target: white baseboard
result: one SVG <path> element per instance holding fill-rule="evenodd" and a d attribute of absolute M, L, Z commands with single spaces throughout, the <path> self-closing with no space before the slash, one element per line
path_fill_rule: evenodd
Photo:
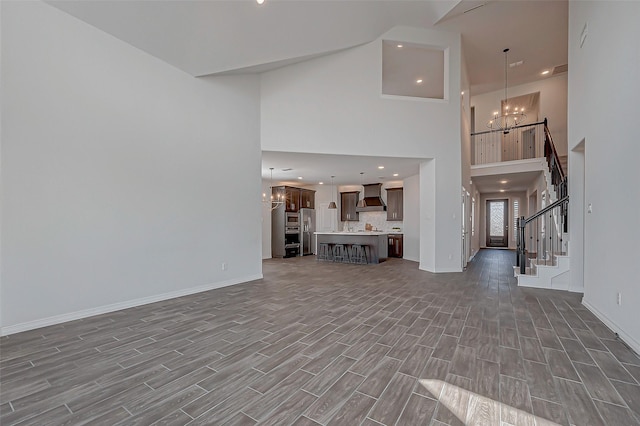
<path fill-rule="evenodd" d="M 4 336 L 76 320 L 139 306 L 185 296 L 224 287 L 264 278 L 262 274 L 257 274 L 209 284 L 161 294 L 112 304 L 94 308 L 49 317 L 0 328 L 0 336 Z"/>
<path fill-rule="evenodd" d="M 617 324 L 606 315 L 596 308 L 583 297 L 582 304 L 597 317 L 614 332 L 618 334 L 619 338 L 636 352 L 636 354 L 640 354 L 640 343 L 621 329 Z"/>

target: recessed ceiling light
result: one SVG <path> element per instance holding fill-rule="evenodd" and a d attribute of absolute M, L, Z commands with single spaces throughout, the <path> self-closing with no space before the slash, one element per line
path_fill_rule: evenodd
<path fill-rule="evenodd" d="M 550 71 L 549 70 L 545 70 L 540 74 L 545 75 L 549 74 Z"/>
<path fill-rule="evenodd" d="M 417 79 L 416 82 L 418 84 L 420 84 L 424 81 L 421 79 Z"/>
<path fill-rule="evenodd" d="M 259 5 L 262 5 L 263 4 L 265 0 L 256 0 Z"/>
<path fill-rule="evenodd" d="M 384 166 L 380 165 L 382 166 L 378 166 L 378 169 L 384 169 Z"/>
<path fill-rule="evenodd" d="M 506 191 L 504 189 L 500 189 L 501 194 L 502 193 Z"/>
<path fill-rule="evenodd" d="M 509 182 L 507 180 L 503 180 L 499 182 L 502 184 L 505 184 Z"/>
<path fill-rule="evenodd" d="M 301 180 L 304 178 L 302 176 L 298 176 L 298 179 Z"/>
<path fill-rule="evenodd" d="M 319 185 L 323 185 L 324 183 L 323 182 L 319 182 Z"/>
<path fill-rule="evenodd" d="M 403 48 L 403 45 L 401 44 L 397 44 L 397 48 Z"/>
<path fill-rule="evenodd" d="M 398 173 L 394 173 L 393 176 L 396 177 L 400 175 Z"/>
<path fill-rule="evenodd" d="M 465 92 L 463 91 L 462 90 L 461 95 L 464 95 Z"/>

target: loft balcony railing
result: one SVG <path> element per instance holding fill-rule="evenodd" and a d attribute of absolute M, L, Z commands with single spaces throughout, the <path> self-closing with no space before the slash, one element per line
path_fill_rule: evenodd
<path fill-rule="evenodd" d="M 545 156 L 545 135 L 549 133 L 546 127 L 547 120 L 530 124 L 526 124 L 514 127 L 507 132 L 500 130 L 484 131 L 471 134 L 471 164 L 476 165 L 496 163 L 526 159 L 541 158 Z"/>
<path fill-rule="evenodd" d="M 546 158 L 551 178 L 550 184 L 555 188 L 558 200 L 568 195 L 566 175 L 558 155 L 545 118 L 542 122 L 521 125 L 513 128 L 506 132 L 499 130 L 471 133 L 471 165 L 478 165 L 537 158 Z"/>

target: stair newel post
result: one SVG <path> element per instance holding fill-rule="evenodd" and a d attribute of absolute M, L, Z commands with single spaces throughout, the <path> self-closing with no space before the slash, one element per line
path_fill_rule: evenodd
<path fill-rule="evenodd" d="M 526 259 L 525 236 L 525 219 L 522 215 L 518 221 L 518 265 L 520 268 L 520 274 L 526 274 Z"/>

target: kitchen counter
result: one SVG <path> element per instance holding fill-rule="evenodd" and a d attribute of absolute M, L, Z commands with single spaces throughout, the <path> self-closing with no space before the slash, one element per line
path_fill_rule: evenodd
<path fill-rule="evenodd" d="M 317 243 L 342 244 L 361 244 L 369 246 L 368 255 L 368 263 L 376 264 L 384 260 L 388 257 L 388 247 L 387 232 L 367 231 L 362 232 L 315 232 Z"/>
<path fill-rule="evenodd" d="M 388 233 L 389 232 L 379 231 L 353 231 L 351 232 L 315 232 L 316 235 L 387 235 Z"/>

